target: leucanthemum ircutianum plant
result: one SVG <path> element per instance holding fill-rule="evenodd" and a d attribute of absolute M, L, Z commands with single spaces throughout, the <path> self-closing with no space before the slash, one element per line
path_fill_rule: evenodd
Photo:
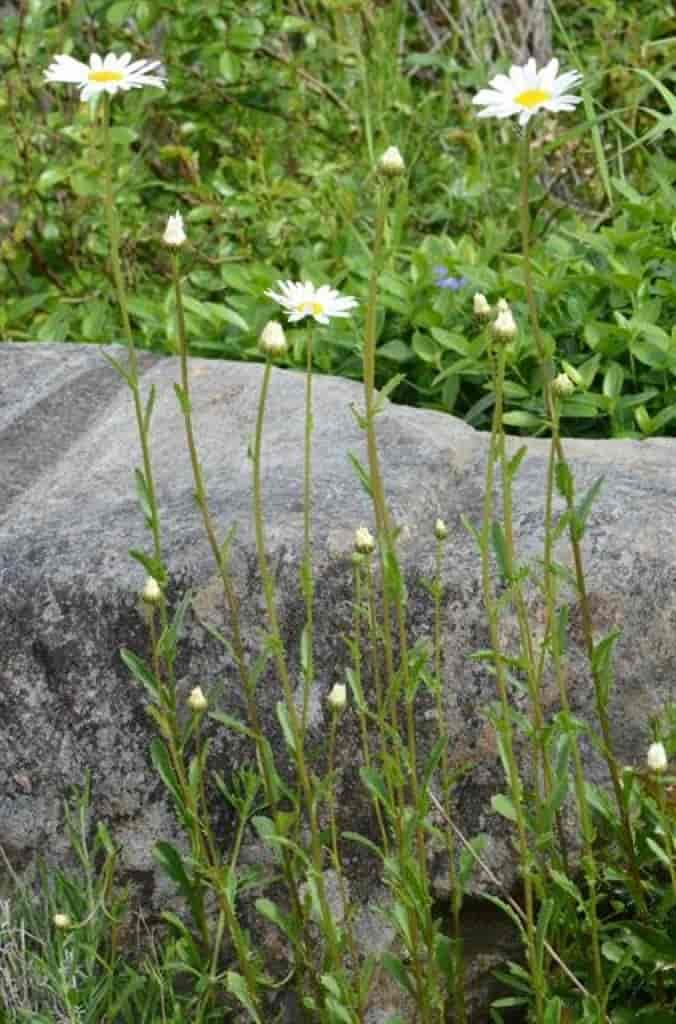
<path fill-rule="evenodd" d="M 640 908 L 643 902 L 631 826 L 617 763 L 612 750 L 606 699 L 586 591 L 581 546 L 586 521 L 576 508 L 574 482 L 565 458 L 559 427 L 560 407 L 566 396 L 555 385 L 554 355 L 540 328 L 530 253 L 531 231 L 529 198 L 531 140 L 536 114 L 556 115 L 573 111 L 582 98 L 569 91 L 580 85 L 583 77 L 575 70 L 559 75 L 559 62 L 554 59 L 539 71 L 532 57 L 525 65 L 512 67 L 507 75 L 499 74 L 472 99 L 482 118 L 516 118 L 524 130 L 521 145 L 520 188 L 520 219 L 524 283 L 535 347 L 541 365 L 544 413 L 551 435 L 545 502 L 544 589 L 546 608 L 545 636 L 538 656 L 527 619 L 522 624 L 522 654 L 529 678 L 529 696 L 532 706 L 532 729 L 539 752 L 534 761 L 534 790 L 540 792 L 539 765 L 546 766 L 548 754 L 540 697 L 548 655 L 558 687 L 565 735 L 573 761 L 575 790 L 584 848 L 589 898 L 588 902 L 594 990 L 601 1021 L 605 1019 L 606 993 L 602 970 L 597 903 L 597 874 L 593 848 L 593 832 L 577 735 L 571 721 L 561 631 L 567 621 L 565 608 L 560 608 L 558 576 L 554 560 L 553 492 L 556 485 L 565 500 L 568 517 L 568 533 L 572 548 L 577 596 L 581 614 L 585 645 L 592 676 L 604 750 L 615 793 L 634 895 Z M 502 418 L 502 388 L 504 381 L 505 347 L 494 333 L 497 351 L 495 388 L 496 397 L 491 454 L 488 461 L 482 542 L 484 586 L 499 687 L 504 673 L 497 623 L 498 603 L 489 578 L 488 565 L 492 508 L 492 463 L 496 459 L 500 461 L 503 493 L 504 541 L 507 581 L 518 616 L 526 614 L 520 573 L 512 571 L 517 564 L 511 527 L 511 484 L 519 463 L 507 463 Z M 506 706 L 503 710 L 502 733 L 517 824 L 528 918 L 527 939 L 537 1022 L 544 1020 L 546 982 L 534 946 L 535 930 L 531 854 L 528 848 L 522 789 L 513 752 L 512 728 Z M 550 794 L 545 790 L 542 806 L 546 807 Z"/>
<path fill-rule="evenodd" d="M 154 565 L 152 575 L 161 582 L 163 577 L 161 545 L 148 440 L 148 433 L 154 396 L 151 392 L 145 413 L 141 399 L 136 356 L 128 310 L 126 292 L 119 251 L 119 224 L 114 204 L 112 142 L 110 119 L 111 98 L 118 93 L 148 86 L 165 89 L 164 75 L 158 73 L 160 61 L 134 60 L 129 52 L 118 56 L 110 52 L 103 58 L 94 53 L 86 64 L 66 54 L 57 55 L 44 73 L 45 82 L 52 84 L 70 84 L 80 88 L 80 100 L 96 102 L 102 97 L 104 192 L 103 196 L 109 239 L 110 262 L 128 349 L 128 366 L 124 368 L 108 354 L 107 357 L 127 382 L 132 392 L 142 451 L 143 469 L 139 485 L 148 498 L 146 505 L 150 512 L 148 524 L 153 535 Z"/>
<path fill-rule="evenodd" d="M 306 333 L 306 393 L 305 418 L 304 510 L 304 558 L 301 573 L 301 584 L 306 606 L 306 621 L 304 637 L 303 698 L 301 725 L 301 735 L 305 734 L 309 704 L 309 697 L 314 675 L 313 658 L 313 593 L 311 531 L 311 509 L 312 505 L 311 482 L 312 387 L 313 335 L 311 326 Z M 285 313 L 290 325 L 308 319 L 322 326 L 328 326 L 333 318 L 347 318 L 359 303 L 351 296 L 344 296 L 328 285 L 316 286 L 308 281 L 297 282 L 279 280 L 277 284 L 277 291 L 270 289 L 264 293 L 279 305 Z"/>

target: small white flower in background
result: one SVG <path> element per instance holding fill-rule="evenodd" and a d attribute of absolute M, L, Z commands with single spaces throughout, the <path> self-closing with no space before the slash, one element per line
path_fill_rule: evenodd
<path fill-rule="evenodd" d="M 498 313 L 505 312 L 511 312 L 511 308 L 509 304 L 506 299 L 500 298 L 496 304 L 496 308 Z"/>
<path fill-rule="evenodd" d="M 297 322 L 310 315 L 317 322 L 324 325 L 329 324 L 331 318 L 340 318 L 349 316 L 351 310 L 358 305 L 357 300 L 350 296 L 341 296 L 339 292 L 326 285 L 317 288 L 309 282 L 278 281 L 277 285 L 279 292 L 269 290 L 264 293 L 276 302 L 284 309 L 290 322 Z"/>
<path fill-rule="evenodd" d="M 178 210 L 174 215 L 169 216 L 163 237 L 164 244 L 170 247 L 178 248 L 184 244 L 186 240 L 186 236 L 184 228 L 184 222 L 181 214 Z"/>
<path fill-rule="evenodd" d="M 367 527 L 360 527 L 356 529 L 354 539 L 355 549 L 361 554 L 371 554 L 375 548 L 375 542 L 374 538 Z"/>
<path fill-rule="evenodd" d="M 434 529 L 436 538 L 441 541 L 447 538 L 448 533 L 447 528 L 445 522 L 441 518 L 437 518 L 435 523 L 435 527 Z"/>
<path fill-rule="evenodd" d="M 347 690 L 345 685 L 341 684 L 335 684 L 329 693 L 327 698 L 329 705 L 333 710 L 338 711 L 342 710 L 345 707 L 347 699 Z"/>
<path fill-rule="evenodd" d="M 405 169 L 405 164 L 402 156 L 397 146 L 391 146 L 381 155 L 378 165 L 381 172 L 388 176 L 397 176 L 404 173 Z"/>
<path fill-rule="evenodd" d="M 654 742 L 649 747 L 646 758 L 648 767 L 652 772 L 661 773 L 667 770 L 668 762 L 665 746 L 660 742 Z"/>
<path fill-rule="evenodd" d="M 517 326 L 510 309 L 509 308 L 500 311 L 491 326 L 493 333 L 498 340 L 509 341 L 513 339 L 517 332 Z"/>
<path fill-rule="evenodd" d="M 264 327 L 259 339 L 259 350 L 264 354 L 273 358 L 282 356 L 286 353 L 288 348 L 286 339 L 282 325 L 276 321 L 269 321 Z"/>
<path fill-rule="evenodd" d="M 483 293 L 476 293 L 473 298 L 473 311 L 476 316 L 483 318 L 491 317 L 492 311 L 491 307 Z"/>
<path fill-rule="evenodd" d="M 57 929 L 68 929 L 71 925 L 71 920 L 68 914 L 62 913 L 55 913 L 52 920 L 54 925 Z"/>
<path fill-rule="evenodd" d="M 207 699 L 202 691 L 201 687 L 197 686 L 191 690 L 190 694 L 187 700 L 188 704 L 193 711 L 200 712 L 206 710 L 208 703 Z"/>
<path fill-rule="evenodd" d="M 149 604 L 156 604 L 160 602 L 162 595 L 161 589 L 157 581 L 154 577 L 147 577 L 142 593 L 142 600 Z"/>
<path fill-rule="evenodd" d="M 556 396 L 562 398 L 570 397 L 575 392 L 575 384 L 566 372 L 562 372 L 555 377 L 552 383 L 552 388 Z"/>
<path fill-rule="evenodd" d="M 144 59 L 133 61 L 131 53 L 125 53 L 118 57 L 110 52 L 103 60 L 98 54 L 91 54 L 88 65 L 64 54 L 57 55 L 44 74 L 45 80 L 49 82 L 74 84 L 81 89 L 80 98 L 85 101 L 102 92 L 112 95 L 119 91 L 124 91 L 145 86 L 164 88 L 164 80 L 159 74 L 149 74 L 161 65 L 159 61 L 148 61 Z"/>
<path fill-rule="evenodd" d="M 521 125 L 526 125 L 531 117 L 542 109 L 552 112 L 571 112 L 582 99 L 565 91 L 580 84 L 582 77 L 577 71 L 570 71 L 558 76 L 559 62 L 555 58 L 538 71 L 535 59 L 530 58 L 524 66 L 511 66 L 508 75 L 498 74 L 489 83 L 489 88 L 480 90 L 473 98 L 473 104 L 484 107 L 477 115 L 483 118 L 489 117 L 506 118 L 517 114 Z"/>

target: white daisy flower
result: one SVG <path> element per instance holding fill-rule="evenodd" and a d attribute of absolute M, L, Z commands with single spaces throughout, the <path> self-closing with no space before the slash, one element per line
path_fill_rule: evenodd
<path fill-rule="evenodd" d="M 276 302 L 284 309 L 290 322 L 297 322 L 310 315 L 317 322 L 324 325 L 329 324 L 331 318 L 340 318 L 349 316 L 350 311 L 358 305 L 357 300 L 349 296 L 341 296 L 339 292 L 325 284 L 317 288 L 310 282 L 279 281 L 277 285 L 279 292 L 269 290 L 264 293 Z"/>
<path fill-rule="evenodd" d="M 132 62 L 131 53 L 125 53 L 118 57 L 110 52 L 103 60 L 97 53 L 90 56 L 88 65 L 64 54 L 57 55 L 44 74 L 45 81 L 75 84 L 81 89 L 80 98 L 85 101 L 102 92 L 114 95 L 118 90 L 125 91 L 147 85 L 164 88 L 164 79 L 158 75 L 149 73 L 161 65 L 159 61 L 136 60 Z"/>
<path fill-rule="evenodd" d="M 543 109 L 553 112 L 571 111 L 582 99 L 565 91 L 578 85 L 583 77 L 576 71 L 570 71 L 557 77 L 559 62 L 554 58 L 544 67 L 537 71 L 536 60 L 531 57 L 524 66 L 511 66 L 508 75 L 499 74 L 490 81 L 489 88 L 480 90 L 473 98 L 472 103 L 483 107 L 477 116 L 503 118 L 518 115 L 520 125 L 526 125 L 532 115 Z"/>

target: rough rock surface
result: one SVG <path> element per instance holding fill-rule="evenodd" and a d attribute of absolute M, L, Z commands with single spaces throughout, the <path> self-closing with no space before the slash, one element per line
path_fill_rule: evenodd
<path fill-rule="evenodd" d="M 0 842 L 19 869 L 41 853 L 56 861 L 64 854 L 60 804 L 67 788 L 92 771 L 94 814 L 106 820 L 122 848 L 123 869 L 159 904 L 168 891 L 153 872 L 152 843 L 176 835 L 171 811 L 147 760 L 151 732 L 141 693 L 120 661 L 119 648 L 148 649 L 138 597 L 144 574 L 127 549 L 150 547 L 132 482 L 138 447 L 129 393 L 96 348 L 62 345 L 5 344 L 0 347 L 0 479 L 4 499 L 0 513 L 0 619 L 4 647 L 0 670 Z M 490 811 L 490 796 L 503 787 L 492 734 L 482 709 L 494 698 L 491 676 L 469 655 L 486 644 L 477 552 L 459 517 L 479 523 L 487 438 L 453 417 L 386 404 L 377 422 L 384 474 L 392 514 L 402 529 L 401 557 L 407 574 L 412 636 L 431 635 L 431 603 L 421 581 L 434 570 L 433 520 L 442 515 L 451 534 L 444 566 L 444 691 L 454 761 L 472 765 L 457 791 L 459 820 L 468 834 L 486 831 L 491 837 L 486 857 L 508 884 L 514 877 L 512 851 L 504 823 Z M 568 442 L 567 449 L 580 491 L 602 474 L 606 480 L 591 518 L 584 549 L 596 629 L 621 628 L 612 719 L 620 758 L 640 762 L 649 739 L 648 720 L 675 697 L 676 467 L 670 440 Z M 350 619 L 350 557 L 355 526 L 372 524 L 369 503 L 346 456 L 348 449 L 365 461 L 364 439 L 349 406 L 363 401 L 359 384 L 327 377 L 315 378 L 314 501 L 317 678 L 311 706 L 312 739 L 321 750 L 327 722 L 324 698 L 334 683 L 343 680 L 344 634 Z M 199 682 L 217 704 L 235 713 L 242 711 L 233 669 L 206 626 L 223 624 L 221 594 L 193 500 L 193 488 L 173 384 L 179 372 L 176 359 L 141 356 L 143 388 L 158 387 L 152 442 L 164 546 L 175 598 L 189 586 L 195 597 L 177 668 L 184 693 Z M 260 365 L 191 361 L 195 424 L 212 507 L 222 533 L 237 523 L 232 565 L 239 588 L 247 648 L 254 653 L 264 621 L 251 526 L 251 464 L 247 455 L 262 372 Z M 302 538 L 303 375 L 274 371 L 265 430 L 264 483 L 268 546 L 276 571 L 283 629 L 290 650 L 296 653 L 304 616 L 297 572 Z M 521 558 L 536 558 L 542 546 L 542 511 L 547 441 L 530 441 L 516 489 L 516 522 Z M 353 830 L 370 827 L 367 803 L 354 776 L 359 747 L 356 723 L 348 711 L 343 726 L 342 802 Z M 575 711 L 593 720 L 593 698 L 582 650 L 579 617 L 572 608 L 571 677 Z M 213 751 L 226 774 L 250 756 L 245 741 L 219 733 Z M 274 734 L 277 689 L 272 672 L 259 687 L 262 717 Z M 378 884 L 355 856 L 348 864 L 355 891 L 365 899 Z M 423 748 L 434 726 L 423 706 L 419 718 Z M 593 776 L 604 778 L 600 765 L 587 752 Z"/>

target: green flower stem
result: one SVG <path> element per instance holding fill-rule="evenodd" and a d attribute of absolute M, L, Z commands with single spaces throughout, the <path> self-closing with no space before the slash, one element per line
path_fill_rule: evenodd
<path fill-rule="evenodd" d="M 148 440 L 148 424 L 143 408 L 140 391 L 137 359 L 129 317 L 126 293 L 119 252 L 119 225 L 114 205 L 112 171 L 112 141 L 110 121 L 110 97 L 105 93 L 103 100 L 104 180 L 104 203 L 110 247 L 110 260 L 128 351 L 128 363 L 127 378 L 132 394 L 142 453 L 144 478 L 150 509 L 150 528 L 153 536 L 154 556 L 156 562 L 162 565 L 162 555 L 159 522 Z M 164 620 L 162 626 L 166 625 L 166 610 L 164 600 L 161 605 Z"/>
<path fill-rule="evenodd" d="M 592 676 L 597 714 L 601 729 L 603 752 L 609 771 L 620 818 L 626 855 L 628 859 L 634 897 L 642 914 L 646 913 L 646 904 L 641 882 L 630 817 L 622 785 L 619 766 L 614 753 L 609 718 L 600 675 L 594 664 L 594 650 L 593 626 L 585 579 L 581 545 L 575 533 L 574 520 L 575 501 L 574 486 L 570 486 L 566 495 L 567 508 L 571 515 L 569 534 L 573 556 L 575 577 L 582 622 L 585 647 Z M 545 413 L 551 425 L 553 442 L 558 462 L 567 465 L 559 429 L 552 386 L 553 366 L 541 332 L 533 279 L 530 251 L 531 232 L 529 198 L 531 123 L 524 134 L 521 153 L 520 222 L 521 228 L 524 280 L 533 333 L 541 364 Z"/>
<path fill-rule="evenodd" d="M 574 782 L 577 806 L 584 847 L 585 873 L 589 891 L 587 903 L 590 928 L 595 992 L 603 1015 L 606 996 L 600 948 L 600 928 L 597 905 L 597 889 L 598 871 L 594 851 L 594 833 L 589 804 L 586 794 L 584 769 L 576 732 L 571 726 L 571 716 L 566 673 L 556 620 L 556 585 L 553 567 L 554 542 L 553 498 L 555 482 L 556 449 L 552 439 L 548 461 L 545 514 L 544 575 L 547 629 L 561 707 L 566 723 L 573 761 Z M 558 429 L 558 407 L 555 401 L 554 412 Z M 544 667 L 542 662 L 539 670 L 541 678 Z M 542 654 L 544 659 L 546 646 L 543 642 Z"/>
<path fill-rule="evenodd" d="M 503 504 L 503 524 L 505 539 L 505 570 L 517 617 L 522 655 L 527 667 L 526 671 L 532 734 L 533 770 L 533 782 L 535 801 L 535 817 L 538 824 L 543 821 L 544 805 L 542 783 L 544 777 L 544 799 L 550 795 L 553 788 L 550 764 L 544 750 L 545 723 L 535 657 L 528 613 L 516 566 L 516 549 L 513 525 L 512 480 L 506 453 L 506 441 L 504 432 L 501 428 L 498 440 L 498 449 L 501 473 Z"/>
<path fill-rule="evenodd" d="M 378 282 L 385 252 L 384 239 L 390 188 L 384 183 L 378 193 L 372 263 L 369 281 L 363 354 L 365 409 L 369 477 L 377 531 L 378 547 L 383 584 L 383 636 L 386 671 L 393 732 L 395 737 L 400 735 L 397 704 L 401 684 L 404 691 L 411 803 L 418 812 L 420 801 L 418 786 L 415 718 L 410 683 L 406 616 L 400 584 L 396 586 L 394 605 L 398 628 L 401 683 L 394 669 L 393 644 L 390 616 L 389 576 L 396 565 L 395 535 L 391 527 L 380 466 L 375 429 L 375 364 Z M 433 923 L 429 910 L 428 876 L 423 825 L 420 814 L 416 830 L 416 845 L 421 879 L 425 887 L 425 910 L 428 926 L 425 938 L 430 952 L 433 939 Z M 409 913 L 409 924 L 414 947 L 413 966 L 417 985 L 422 985 L 420 957 L 418 950 L 420 939 L 417 919 Z M 429 1008 L 422 989 L 420 1006 L 423 1024 L 429 1019 Z M 395 822 L 400 842 L 402 837 L 398 816 Z M 404 797 L 400 792 L 400 806 Z"/>
<path fill-rule="evenodd" d="M 310 826 L 312 860 L 321 910 L 323 931 L 328 942 L 331 959 L 337 969 L 341 961 L 335 929 L 327 897 L 322 870 L 322 852 L 321 837 L 317 815 L 317 802 L 314 795 L 311 778 L 307 767 L 302 739 L 301 724 L 295 704 L 277 613 L 274 582 L 268 565 L 266 553 L 262 501 L 261 472 L 261 456 L 264 418 L 272 366 L 269 357 L 265 365 L 256 421 L 253 457 L 254 481 L 253 513 L 259 570 L 263 585 L 266 607 L 271 633 L 270 640 L 286 707 L 293 744 L 293 756 Z"/>
<path fill-rule="evenodd" d="M 313 612 L 314 590 L 312 567 L 312 546 L 311 525 L 312 503 L 312 439 L 313 423 L 312 400 L 312 381 L 313 335 L 311 327 L 307 334 L 306 353 L 305 422 L 304 451 L 304 491 L 303 514 L 304 550 L 302 570 L 302 587 L 306 608 L 305 643 L 306 661 L 303 677 L 303 696 L 301 726 L 301 737 L 304 744 L 307 724 L 310 692 L 314 678 L 313 637 Z"/>
<path fill-rule="evenodd" d="M 197 449 L 193 426 L 188 361 L 188 344 L 181 284 L 179 253 L 174 251 L 171 258 L 173 283 L 175 295 L 179 341 L 181 382 L 179 397 L 185 424 L 187 442 L 195 489 L 195 499 L 200 512 L 210 548 L 219 573 L 228 610 L 234 656 L 244 693 L 248 717 L 256 748 L 258 766 L 263 780 L 267 802 L 275 816 L 277 809 L 276 789 L 255 694 L 255 684 L 250 673 L 242 640 L 238 598 L 228 568 L 226 550 L 219 543 L 210 509 L 200 460 Z M 304 918 L 289 852 L 282 849 L 281 860 L 287 889 L 299 922 Z M 298 949 L 294 949 L 298 966 L 307 959 Z"/>
<path fill-rule="evenodd" d="M 361 683 L 361 620 L 364 610 L 362 595 L 362 556 L 356 555 L 354 565 L 354 583 L 355 597 L 353 623 L 353 637 L 351 647 L 353 655 L 353 670 L 359 685 L 359 689 L 363 697 L 363 689 Z M 360 701 L 358 708 L 358 714 L 365 769 L 371 770 L 371 761 L 367 721 L 364 707 Z M 373 803 L 385 855 L 389 853 L 389 842 L 379 801 L 375 799 Z M 366 555 L 366 559 L 370 561 L 370 556 Z M 381 720 L 378 716 L 378 723 L 381 724 Z"/>
<path fill-rule="evenodd" d="M 495 597 L 491 576 L 490 554 L 493 511 L 494 466 L 499 453 L 499 440 L 502 429 L 503 387 L 506 357 L 505 344 L 500 344 L 496 361 L 494 413 L 486 468 L 481 543 L 481 560 L 482 586 L 489 627 L 490 642 L 494 658 L 494 668 L 502 718 L 500 730 L 507 768 L 508 780 L 516 819 L 519 855 L 524 886 L 525 924 L 528 960 L 535 997 L 536 1024 L 543 1024 L 545 996 L 543 980 L 537 959 L 535 941 L 534 897 L 531 862 L 523 804 L 522 787 L 514 751 L 511 712 L 499 631 L 499 606 Z"/>
<path fill-rule="evenodd" d="M 441 600 L 442 596 L 441 580 L 444 539 L 436 538 L 435 575 L 433 587 L 434 605 L 434 660 L 436 709 L 439 734 L 443 741 L 441 761 L 441 779 L 442 803 L 446 817 L 449 821 L 452 815 L 451 800 L 452 783 L 449 759 L 449 741 L 447 721 L 443 705 L 442 686 Z M 465 974 L 461 920 L 463 894 L 456 867 L 456 852 L 454 834 L 450 828 L 445 828 L 445 834 L 452 905 L 454 976 L 454 1017 L 456 1024 L 466 1024 L 467 1016 L 465 994 Z"/>
<path fill-rule="evenodd" d="M 664 834 L 666 852 L 669 860 L 669 870 L 673 894 L 676 896 L 676 855 L 674 847 L 673 828 L 670 815 L 667 806 L 664 780 L 661 774 L 657 773 L 656 783 L 658 795 L 658 804 L 660 811 L 661 823 Z"/>
<path fill-rule="evenodd" d="M 331 850 L 334 869 L 337 875 L 346 934 L 349 949 L 353 964 L 357 965 L 360 961 L 359 953 L 350 919 L 350 901 L 345 879 L 339 848 L 335 793 L 335 756 L 337 732 L 341 712 L 332 708 L 329 739 L 328 766 L 327 764 L 328 785 L 327 796 Z M 359 991 L 358 995 L 359 1003 L 356 1009 L 357 1019 L 361 1022 L 363 1013 L 363 999 L 365 994 L 359 985 Z"/>
<path fill-rule="evenodd" d="M 389 589 L 386 585 L 386 564 L 385 555 L 390 543 L 390 525 L 385 499 L 375 433 L 375 355 L 377 324 L 377 302 L 378 280 L 383 254 L 383 244 L 389 193 L 385 185 L 379 192 L 375 231 L 372 268 L 369 283 L 363 355 L 365 408 L 369 478 L 375 517 L 379 556 L 383 581 L 383 643 L 387 681 L 390 688 L 389 697 L 391 704 L 392 723 L 395 735 L 399 734 L 397 703 L 398 687 L 395 678 Z"/>

